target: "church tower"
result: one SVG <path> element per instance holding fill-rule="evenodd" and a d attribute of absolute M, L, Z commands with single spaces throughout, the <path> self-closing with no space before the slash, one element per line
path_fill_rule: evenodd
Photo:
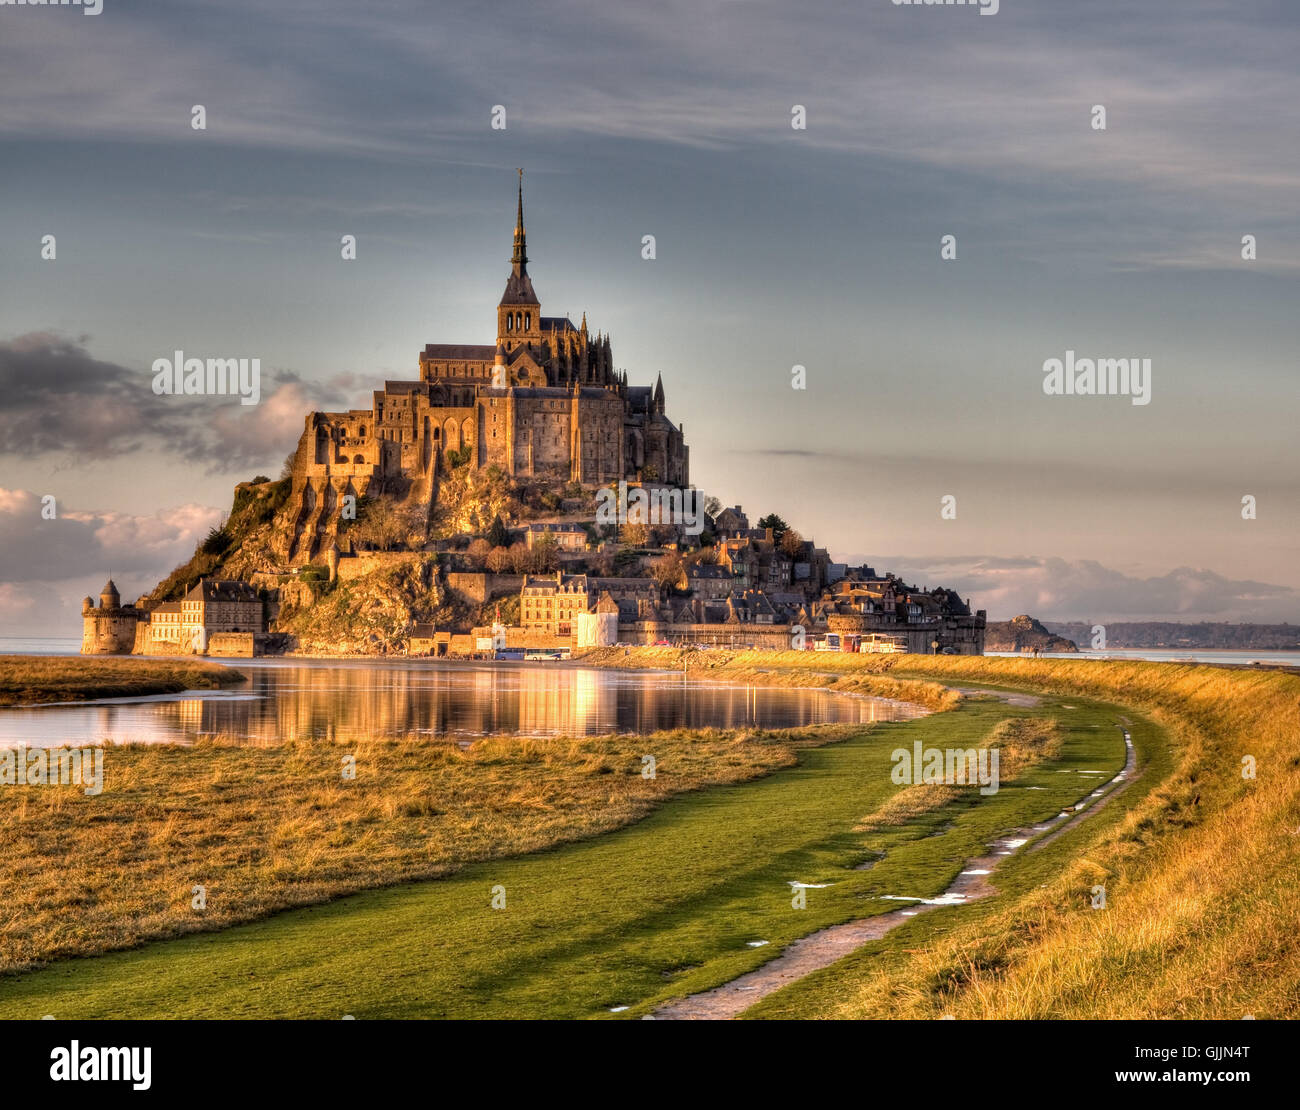
<path fill-rule="evenodd" d="M 526 239 L 522 205 L 522 169 L 519 169 L 519 183 L 517 219 L 514 235 L 514 248 L 512 258 L 512 270 L 498 308 L 498 327 L 497 342 L 509 352 L 522 344 L 538 348 L 542 340 L 540 306 L 527 271 Z"/>

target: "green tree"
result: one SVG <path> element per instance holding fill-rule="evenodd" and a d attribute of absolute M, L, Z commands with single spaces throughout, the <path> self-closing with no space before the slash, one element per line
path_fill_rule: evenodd
<path fill-rule="evenodd" d="M 553 534 L 545 533 L 535 539 L 533 549 L 533 569 L 539 573 L 552 573 L 558 568 L 558 544 Z"/>
<path fill-rule="evenodd" d="M 498 514 L 494 519 L 487 533 L 486 539 L 494 547 L 510 547 L 509 531 Z"/>
<path fill-rule="evenodd" d="M 779 542 L 789 527 L 786 521 L 773 512 L 759 519 L 757 527 L 763 529 L 772 528 L 774 541 Z"/>

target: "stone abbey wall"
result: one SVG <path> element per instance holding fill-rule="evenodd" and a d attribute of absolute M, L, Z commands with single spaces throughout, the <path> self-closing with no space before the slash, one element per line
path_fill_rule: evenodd
<path fill-rule="evenodd" d="M 371 410 L 308 414 L 292 466 L 291 529 L 277 553 L 291 567 L 314 561 L 333 544 L 344 498 L 384 495 L 430 510 L 436 502 L 438 478 L 450 452 L 469 453 L 465 464 L 479 469 L 496 467 L 513 478 L 602 485 L 622 478 L 688 486 L 690 464 L 682 430 L 666 418 L 662 382 L 652 388 L 628 386 L 626 373 L 615 369 L 609 336 L 589 331 L 585 314 L 579 327 L 566 317 L 544 317 L 529 275 L 520 192 L 511 275 L 497 309 L 496 344 L 428 344 L 418 358 L 419 379 L 387 382 L 373 394 Z"/>

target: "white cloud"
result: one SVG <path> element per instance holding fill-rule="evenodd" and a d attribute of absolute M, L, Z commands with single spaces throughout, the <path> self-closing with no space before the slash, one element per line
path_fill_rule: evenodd
<path fill-rule="evenodd" d="M 78 635 L 80 601 L 86 595 L 96 596 L 110 571 L 126 599 L 132 600 L 148 591 L 169 572 L 192 555 L 197 542 L 222 518 L 222 510 L 190 503 L 142 516 L 59 508 L 56 520 L 41 519 L 41 499 L 31 491 L 0 488 L 0 635 Z"/>

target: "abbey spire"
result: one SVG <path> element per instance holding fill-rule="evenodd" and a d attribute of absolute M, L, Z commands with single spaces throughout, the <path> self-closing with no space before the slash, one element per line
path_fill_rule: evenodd
<path fill-rule="evenodd" d="M 514 235 L 514 247 L 512 262 L 515 273 L 523 272 L 528 260 L 526 254 L 526 236 L 523 217 L 522 196 L 522 168 L 519 169 L 517 218 Z"/>
<path fill-rule="evenodd" d="M 542 340 L 540 306 L 527 271 L 526 238 L 524 226 L 522 202 L 522 167 L 519 172 L 517 212 L 511 272 L 504 292 L 498 306 L 498 344 L 511 350 L 520 345 L 539 346 Z"/>

